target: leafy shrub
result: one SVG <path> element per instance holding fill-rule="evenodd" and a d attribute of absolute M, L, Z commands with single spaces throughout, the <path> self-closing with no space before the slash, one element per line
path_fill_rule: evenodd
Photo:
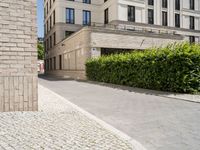
<path fill-rule="evenodd" d="M 88 60 L 86 64 L 86 73 L 89 80 L 125 85 L 135 87 L 151 89 L 176 92 L 193 93 L 200 92 L 200 45 L 195 44 L 183 43 L 179 44 L 175 43 L 163 48 L 152 48 L 144 51 L 138 52 L 138 51 L 125 54 L 120 54 L 108 56 L 104 56 L 99 58 L 93 59 Z"/>

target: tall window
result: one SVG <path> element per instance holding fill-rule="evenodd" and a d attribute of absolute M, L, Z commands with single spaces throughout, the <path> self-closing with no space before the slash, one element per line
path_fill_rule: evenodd
<path fill-rule="evenodd" d="M 54 32 L 54 43 L 53 41 L 55 47 L 56 43 L 56 32 Z"/>
<path fill-rule="evenodd" d="M 168 0 L 162 0 L 162 6 L 163 8 L 167 8 L 168 6 Z"/>
<path fill-rule="evenodd" d="M 180 0 L 175 0 L 175 10 L 180 10 Z"/>
<path fill-rule="evenodd" d="M 128 21 L 135 22 L 135 7 L 133 6 L 128 6 Z"/>
<path fill-rule="evenodd" d="M 46 18 L 46 7 L 44 7 L 44 18 Z"/>
<path fill-rule="evenodd" d="M 52 36 L 50 36 L 50 48 L 54 47 L 52 45 Z"/>
<path fill-rule="evenodd" d="M 46 36 L 47 31 L 46 33 L 46 24 L 44 24 L 44 33 Z"/>
<path fill-rule="evenodd" d="M 59 55 L 59 69 L 62 70 L 62 55 Z"/>
<path fill-rule="evenodd" d="M 148 0 L 148 5 L 154 5 L 154 0 Z"/>
<path fill-rule="evenodd" d="M 52 58 L 50 58 L 50 70 L 52 70 Z"/>
<path fill-rule="evenodd" d="M 175 27 L 178 27 L 179 29 L 180 25 L 180 14 L 175 14 Z"/>
<path fill-rule="evenodd" d="M 50 10 L 52 6 L 52 1 L 50 0 Z"/>
<path fill-rule="evenodd" d="M 192 43 L 195 43 L 195 36 L 191 36 L 189 37 L 189 41 L 192 45 Z"/>
<path fill-rule="evenodd" d="M 74 24 L 75 20 L 74 22 L 75 19 L 74 10 L 73 8 L 66 8 L 66 23 Z"/>
<path fill-rule="evenodd" d="M 194 16 L 190 16 L 190 29 L 195 29 L 195 20 Z"/>
<path fill-rule="evenodd" d="M 47 34 L 49 30 L 49 21 L 47 19 Z"/>
<path fill-rule="evenodd" d="M 154 24 L 154 10 L 152 9 L 148 9 L 148 23 L 150 24 Z"/>
<path fill-rule="evenodd" d="M 190 0 L 190 9 L 193 10 L 195 9 L 195 0 Z"/>
<path fill-rule="evenodd" d="M 56 70 L 56 57 L 52 58 L 54 59 L 54 70 Z"/>
<path fill-rule="evenodd" d="M 52 16 L 50 16 L 50 31 L 52 27 Z"/>
<path fill-rule="evenodd" d="M 55 25 L 55 18 L 56 20 L 55 16 L 56 18 L 55 13 L 55 9 L 53 12 L 53 25 Z"/>
<path fill-rule="evenodd" d="M 47 51 L 49 51 L 49 40 L 48 38 L 46 43 Z"/>
<path fill-rule="evenodd" d="M 163 10 L 162 15 L 162 24 L 163 26 L 167 26 L 168 24 L 168 17 L 167 12 L 164 12 Z"/>
<path fill-rule="evenodd" d="M 91 0 L 83 0 L 83 3 L 91 4 Z"/>
<path fill-rule="evenodd" d="M 49 59 L 47 59 L 46 62 L 47 62 L 46 69 L 47 70 L 51 69 L 49 67 Z"/>
<path fill-rule="evenodd" d="M 91 12 L 86 10 L 83 10 L 83 25 L 90 25 L 91 23 Z"/>
<path fill-rule="evenodd" d="M 46 9 L 47 7 L 47 16 L 49 11 L 49 6 L 47 1 Z"/>
<path fill-rule="evenodd" d="M 104 23 L 107 24 L 108 24 L 109 20 L 109 12 L 108 7 L 106 10 L 105 8 L 104 15 Z"/>

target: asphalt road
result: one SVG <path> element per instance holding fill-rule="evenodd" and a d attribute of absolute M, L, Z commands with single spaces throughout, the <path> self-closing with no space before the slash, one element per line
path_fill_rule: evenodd
<path fill-rule="evenodd" d="M 143 93 L 142 91 L 138 92 L 130 91 L 117 88 L 107 87 L 106 86 L 89 83 L 70 80 L 59 80 L 47 77 L 43 77 L 39 79 L 39 83 L 67 99 L 82 108 L 101 119 L 135 139 L 147 148 L 147 150 L 200 150 L 200 103 L 196 103 L 173 99 Z"/>

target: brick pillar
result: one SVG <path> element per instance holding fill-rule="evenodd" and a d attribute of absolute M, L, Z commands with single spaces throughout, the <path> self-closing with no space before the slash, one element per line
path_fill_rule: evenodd
<path fill-rule="evenodd" d="M 36 111 L 38 108 L 37 83 L 37 47 L 36 49 L 37 43 L 36 14 L 36 0 L 0 0 L 0 112 L 7 111 Z"/>

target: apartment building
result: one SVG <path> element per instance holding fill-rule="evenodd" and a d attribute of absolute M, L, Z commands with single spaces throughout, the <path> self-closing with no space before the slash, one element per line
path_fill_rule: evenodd
<path fill-rule="evenodd" d="M 62 76 L 73 76 L 77 71 L 81 71 L 83 75 L 75 75 L 75 78 L 84 78 L 84 63 L 88 58 L 120 51 L 120 50 L 143 49 L 154 46 L 159 46 L 176 41 L 181 41 L 200 42 L 200 0 L 45 0 L 44 8 L 45 18 L 45 31 L 46 69 L 46 73 Z"/>

